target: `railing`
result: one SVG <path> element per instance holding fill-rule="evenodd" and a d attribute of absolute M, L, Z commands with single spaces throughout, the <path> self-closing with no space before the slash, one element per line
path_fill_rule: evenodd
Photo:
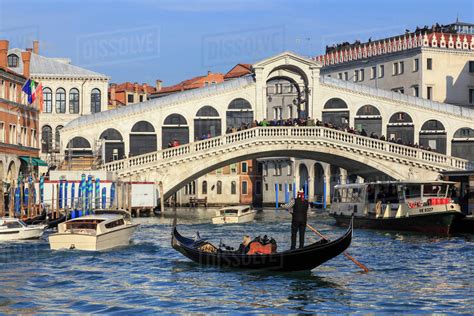
<path fill-rule="evenodd" d="M 442 154 L 371 138 L 346 132 L 319 126 L 312 127 L 258 127 L 216 137 L 180 146 L 112 162 L 107 163 L 102 167 L 108 171 L 117 171 L 149 164 L 160 161 L 168 161 L 178 158 L 183 158 L 192 154 L 205 154 L 214 149 L 219 149 L 224 150 L 234 146 L 241 145 L 254 141 L 262 140 L 289 141 L 298 140 L 309 141 L 320 140 L 335 144 L 344 145 L 348 145 L 354 148 L 359 148 L 368 149 L 372 152 L 382 154 L 388 153 L 400 158 L 415 160 L 428 166 L 437 165 L 444 168 L 467 169 L 471 166 L 467 160 Z"/>
<path fill-rule="evenodd" d="M 433 110 L 446 112 L 451 114 L 470 118 L 474 118 L 474 109 L 446 103 L 442 103 L 396 92 L 372 87 L 364 84 L 359 84 L 347 81 L 326 76 L 321 76 L 319 82 L 358 92 L 393 100 L 412 104 L 421 107 Z"/>

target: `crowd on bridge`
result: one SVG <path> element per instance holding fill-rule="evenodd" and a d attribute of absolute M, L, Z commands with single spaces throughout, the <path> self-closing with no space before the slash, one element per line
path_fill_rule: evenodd
<path fill-rule="evenodd" d="M 401 145 L 405 145 L 411 147 L 431 151 L 431 147 L 425 147 L 417 143 L 405 142 L 400 138 L 392 138 L 388 139 L 383 135 L 380 136 L 373 132 L 372 131 L 369 135 L 363 127 L 361 130 L 348 126 L 347 124 L 343 125 L 338 125 L 331 122 L 322 121 L 318 119 L 315 120 L 309 117 L 305 119 L 301 118 L 278 119 L 268 120 L 265 118 L 261 121 L 255 120 L 249 123 L 243 123 L 238 127 L 227 127 L 226 134 L 234 133 L 240 131 L 260 126 L 264 127 L 268 126 L 272 127 L 281 126 L 285 127 L 294 126 L 319 126 L 333 129 L 350 133 L 383 141 L 387 141 Z M 210 134 L 209 137 L 200 138 L 201 140 L 210 138 Z"/>

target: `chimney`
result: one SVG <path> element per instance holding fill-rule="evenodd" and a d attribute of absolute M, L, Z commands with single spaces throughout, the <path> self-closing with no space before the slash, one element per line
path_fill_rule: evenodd
<path fill-rule="evenodd" d="M 113 82 L 110 86 L 110 100 L 113 107 L 114 108 L 116 108 L 116 84 L 114 83 Z"/>
<path fill-rule="evenodd" d="M 34 41 L 33 42 L 33 53 L 35 54 L 39 54 L 39 42 L 40 41 L 36 40 Z"/>
<path fill-rule="evenodd" d="M 29 52 L 33 52 L 33 49 L 31 48 L 26 48 L 26 51 Z"/>
<path fill-rule="evenodd" d="M 162 87 L 162 80 L 157 79 L 156 82 L 156 90 L 157 92 L 161 91 Z"/>
<path fill-rule="evenodd" d="M 145 94 L 148 94 L 147 89 L 148 86 L 147 83 L 143 83 L 142 85 L 143 91 Z"/>
<path fill-rule="evenodd" d="M 23 63 L 23 75 L 27 78 L 31 77 L 30 76 L 30 65 L 31 55 L 31 51 L 26 51 L 28 52 L 21 52 L 21 55 Z"/>
<path fill-rule="evenodd" d="M 209 71 L 208 69 L 207 75 L 209 76 L 211 73 L 210 69 Z"/>
<path fill-rule="evenodd" d="M 7 61 L 9 41 L 7 40 L 0 40 L 0 67 L 7 67 Z"/>

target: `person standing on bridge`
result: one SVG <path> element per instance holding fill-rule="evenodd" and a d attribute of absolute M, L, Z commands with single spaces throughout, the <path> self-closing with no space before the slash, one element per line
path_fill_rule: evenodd
<path fill-rule="evenodd" d="M 291 250 L 296 249 L 296 241 L 297 233 L 299 233 L 299 248 L 304 248 L 304 243 L 305 231 L 307 223 L 307 215 L 309 207 L 309 202 L 305 199 L 305 195 L 303 190 L 299 190 L 297 194 L 297 198 L 292 200 L 288 203 L 281 206 L 284 208 L 291 209 L 293 210 L 289 212 L 292 214 L 291 235 Z"/>

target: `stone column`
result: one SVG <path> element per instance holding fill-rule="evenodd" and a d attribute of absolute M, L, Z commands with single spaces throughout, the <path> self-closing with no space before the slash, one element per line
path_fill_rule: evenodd
<path fill-rule="evenodd" d="M 344 168 L 340 168 L 340 183 L 342 184 L 346 184 L 347 182 L 347 170 L 343 169 Z"/>
<path fill-rule="evenodd" d="M 309 176 L 307 180 L 308 184 L 308 200 L 309 202 L 313 202 L 314 200 L 314 177 Z"/>

